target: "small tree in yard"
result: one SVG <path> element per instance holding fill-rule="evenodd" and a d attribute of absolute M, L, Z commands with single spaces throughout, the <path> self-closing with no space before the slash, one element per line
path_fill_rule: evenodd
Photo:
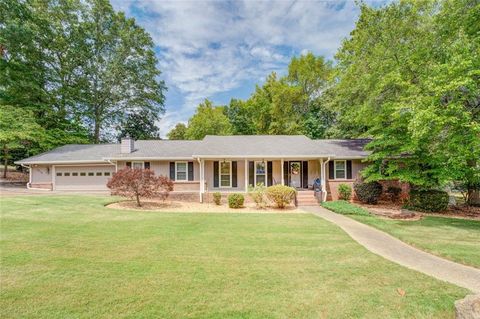
<path fill-rule="evenodd" d="M 115 173 L 106 186 L 112 190 L 112 194 L 126 197 L 135 198 L 138 206 L 141 207 L 140 198 L 146 198 L 159 197 L 165 200 L 173 189 L 173 182 L 168 178 L 164 176 L 155 176 L 155 172 L 148 169 L 137 169 L 125 168 Z"/>

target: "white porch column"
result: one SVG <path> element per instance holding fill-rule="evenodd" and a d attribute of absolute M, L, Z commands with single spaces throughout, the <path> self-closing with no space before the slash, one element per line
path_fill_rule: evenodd
<path fill-rule="evenodd" d="M 245 192 L 248 192 L 248 185 L 249 187 L 248 178 L 248 159 L 245 159 L 244 164 L 244 176 L 245 182 L 244 180 L 245 188 Z"/>
<path fill-rule="evenodd" d="M 204 167 L 204 160 L 200 160 L 200 195 L 199 193 L 200 198 L 200 202 L 203 203 L 203 199 L 205 191 L 205 184 Z"/>
<path fill-rule="evenodd" d="M 322 199 L 323 199 L 326 188 L 325 182 L 326 183 L 325 173 L 325 169 L 323 159 L 321 159 L 319 160 L 320 164 L 320 171 L 321 177 L 320 175 L 321 181 Z"/>
<path fill-rule="evenodd" d="M 322 189 L 323 201 L 326 201 L 327 197 L 326 184 L 327 179 L 326 172 L 326 166 L 329 161 L 330 161 L 330 157 L 325 161 L 324 162 L 322 158 Z"/>
<path fill-rule="evenodd" d="M 281 162 L 281 184 L 284 185 L 285 185 L 284 176 L 284 160 L 282 157 Z"/>
<path fill-rule="evenodd" d="M 32 180 L 32 165 L 30 165 L 29 167 L 28 165 L 29 173 L 29 182 L 27 186 L 27 190 L 30 186 L 31 188 Z"/>
<path fill-rule="evenodd" d="M 52 165 L 51 171 L 52 177 L 52 190 L 55 190 L 56 188 L 55 180 L 56 178 L 56 174 L 55 165 Z"/>

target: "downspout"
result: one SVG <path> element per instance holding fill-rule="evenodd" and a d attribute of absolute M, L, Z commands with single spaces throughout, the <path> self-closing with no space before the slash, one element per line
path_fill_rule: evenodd
<path fill-rule="evenodd" d="M 329 158 L 323 163 L 324 167 L 325 168 L 323 170 L 325 174 L 324 179 L 324 183 L 322 185 L 322 189 L 323 197 L 322 201 L 325 202 L 327 198 L 327 192 L 326 187 L 327 179 L 327 175 L 326 171 L 328 162 L 331 160 L 331 157 L 327 157 Z"/>
<path fill-rule="evenodd" d="M 111 160 L 107 159 L 104 159 L 104 160 L 112 165 L 115 165 L 115 172 L 119 171 L 117 169 L 117 160 L 114 164 Z"/>

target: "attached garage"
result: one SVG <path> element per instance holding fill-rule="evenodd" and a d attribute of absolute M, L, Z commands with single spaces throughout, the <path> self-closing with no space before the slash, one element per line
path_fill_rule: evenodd
<path fill-rule="evenodd" d="M 112 176 L 115 171 L 115 166 L 108 164 L 104 165 L 98 164 L 100 165 L 64 166 L 55 166 L 55 177 L 54 175 L 55 184 L 54 188 L 57 190 L 108 190 L 106 185 L 108 181 Z"/>

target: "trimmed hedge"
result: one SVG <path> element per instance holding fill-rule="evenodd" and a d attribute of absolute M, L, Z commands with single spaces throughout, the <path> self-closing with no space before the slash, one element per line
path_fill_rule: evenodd
<path fill-rule="evenodd" d="M 447 209 L 449 201 L 449 196 L 447 192 L 438 190 L 417 190 L 411 189 L 410 194 L 409 202 L 405 207 L 414 210 L 429 212 L 439 212 L 444 211 Z"/>
<path fill-rule="evenodd" d="M 228 196 L 228 204 L 230 208 L 242 208 L 244 204 L 244 197 L 242 194 L 236 193 Z"/>
<path fill-rule="evenodd" d="M 214 193 L 213 194 L 213 200 L 216 205 L 220 205 L 221 203 L 221 198 L 222 196 L 220 192 L 216 192 Z"/>
<path fill-rule="evenodd" d="M 294 199 L 296 192 L 294 188 L 282 185 L 275 185 L 267 188 L 266 191 L 267 197 L 279 208 L 283 208 L 287 205 Z"/>
<path fill-rule="evenodd" d="M 382 185 L 376 181 L 367 183 L 361 182 L 355 182 L 354 187 L 355 193 L 358 199 L 363 203 L 372 204 L 376 204 L 382 193 Z"/>
<path fill-rule="evenodd" d="M 340 183 L 338 187 L 339 200 L 344 200 L 349 201 L 351 197 L 352 191 L 352 189 L 350 185 L 344 183 Z"/>

